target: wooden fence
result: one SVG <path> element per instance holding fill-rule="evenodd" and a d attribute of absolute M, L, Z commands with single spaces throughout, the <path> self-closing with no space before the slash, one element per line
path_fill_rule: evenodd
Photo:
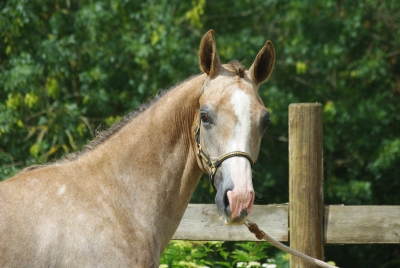
<path fill-rule="evenodd" d="M 323 196 L 322 106 L 318 104 L 291 104 L 289 108 L 289 204 L 261 205 L 255 205 L 249 217 L 250 220 L 258 224 L 261 229 L 277 240 L 283 242 L 289 242 L 292 248 L 316 258 L 324 260 L 324 244 L 377 244 L 400 243 L 400 206 L 346 206 L 342 205 L 328 206 L 324 205 Z M 220 221 L 215 204 L 189 204 L 180 225 L 173 238 L 183 240 L 241 241 L 257 241 L 253 234 L 249 232 L 246 226 L 226 226 Z M 291 268 L 305 268 L 316 267 L 295 257 L 291 257 L 290 264 Z"/>

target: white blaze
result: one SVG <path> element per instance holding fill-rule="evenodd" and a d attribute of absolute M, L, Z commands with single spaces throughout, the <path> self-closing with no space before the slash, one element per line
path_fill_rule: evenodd
<path fill-rule="evenodd" d="M 229 201 L 233 218 L 237 217 L 243 209 L 247 209 L 248 213 L 250 212 L 254 198 L 254 193 L 251 175 L 251 166 L 249 160 L 243 157 L 232 157 L 230 165 L 231 178 L 234 184 L 234 189 L 228 192 L 227 194 Z M 235 127 L 235 135 L 233 140 L 229 141 L 228 149 L 230 152 L 235 151 L 241 151 L 249 154 L 250 153 L 249 149 L 251 120 L 251 106 L 250 97 L 243 90 L 237 90 L 232 94 L 231 102 L 233 105 L 235 114 L 238 120 L 237 124 Z"/>
<path fill-rule="evenodd" d="M 250 105 L 251 105 L 249 96 L 244 91 L 240 90 L 236 90 L 233 94 L 231 98 L 231 102 L 233 105 L 235 114 L 238 119 L 238 123 L 235 128 L 235 136 L 234 140 L 230 144 L 232 150 L 248 152 L 249 148 L 250 130 L 250 124 L 251 120 L 250 115 L 251 109 Z"/>

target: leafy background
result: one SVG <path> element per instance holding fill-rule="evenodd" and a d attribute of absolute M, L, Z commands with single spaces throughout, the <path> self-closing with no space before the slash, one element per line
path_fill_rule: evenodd
<path fill-rule="evenodd" d="M 272 124 L 263 141 L 260 157 L 255 169 L 254 185 L 257 192 L 256 204 L 283 203 L 288 202 L 288 107 L 289 103 L 318 102 L 323 105 L 324 139 L 325 204 L 400 205 L 400 2 L 396 0 L 326 1 L 292 0 L 194 1 L 166 0 L 152 1 L 104 0 L 6 0 L 0 3 L 0 180 L 8 178 L 27 165 L 55 160 L 72 151 L 78 150 L 91 139 L 97 130 L 108 127 L 129 111 L 146 101 L 159 90 L 167 88 L 193 74 L 198 73 L 197 50 L 202 35 L 211 27 L 215 30 L 219 54 L 224 63 L 236 58 L 249 67 L 258 51 L 268 38 L 274 43 L 277 59 L 274 72 L 268 83 L 260 88 L 260 94 L 272 114 Z M 326 260 L 334 260 L 339 267 L 398 267 L 400 263 L 400 245 L 345 245 L 325 248 Z M 239 244 L 225 243 L 213 244 L 189 243 L 182 247 L 188 250 L 213 248 L 212 254 L 199 255 L 197 261 L 200 266 L 225 260 L 215 247 L 222 246 L 232 266 L 240 261 L 231 253 L 242 248 Z M 213 195 L 205 178 L 200 183 L 192 199 L 193 203 L 212 203 Z M 176 244 L 171 244 L 163 258 L 166 264 L 173 266 L 173 259 L 167 256 L 177 256 Z M 282 262 L 282 254 L 269 248 L 267 254 Z M 255 244 L 245 243 L 247 253 Z"/>

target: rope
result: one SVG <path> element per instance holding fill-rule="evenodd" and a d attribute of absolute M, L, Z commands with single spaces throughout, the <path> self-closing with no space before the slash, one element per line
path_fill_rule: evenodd
<path fill-rule="evenodd" d="M 300 258 L 311 263 L 318 265 L 319 267 L 332 268 L 339 268 L 336 266 L 334 266 L 320 260 L 311 257 L 295 250 L 294 250 L 287 246 L 279 242 L 258 228 L 257 224 L 253 223 L 248 220 L 246 220 L 245 225 L 248 227 L 249 231 L 255 234 L 256 238 L 257 238 L 261 240 L 263 239 L 271 244 L 276 247 L 290 254 Z"/>

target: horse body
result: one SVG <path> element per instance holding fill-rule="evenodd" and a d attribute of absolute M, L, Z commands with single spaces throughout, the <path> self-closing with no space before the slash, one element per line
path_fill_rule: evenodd
<path fill-rule="evenodd" d="M 266 110 L 256 92 L 259 84 L 267 78 L 273 67 L 273 60 L 268 62 L 271 67 L 260 71 L 256 63 L 239 78 L 233 65 L 220 65 L 212 30 L 203 39 L 200 48 L 200 65 L 204 73 L 187 80 L 169 91 L 142 112 L 128 116 L 118 125 L 89 144 L 88 149 L 53 164 L 28 168 L 0 184 L 0 267 L 158 267 L 159 258 L 177 228 L 202 173 L 209 171 L 203 160 L 197 156 L 198 144 L 193 133 L 196 126 L 201 128 L 200 142 L 212 158 L 230 151 L 244 151 L 256 160 L 263 131 L 261 126 L 267 116 Z M 250 211 L 254 197 L 251 179 L 251 168 L 248 160 L 242 157 L 233 157 L 223 163 L 216 173 L 215 185 L 217 189 L 216 202 L 222 216 L 227 223 L 242 223 Z M 267 71 L 266 77 L 259 76 Z M 205 116 L 212 121 L 207 123 Z M 216 141 L 211 137 L 220 137 Z"/>
<path fill-rule="evenodd" d="M 183 85 L 170 92 L 102 143 L 93 150 L 80 156 L 75 160 L 41 167 L 22 173 L 2 183 L 0 198 L 0 213 L 10 219 L 2 218 L 0 222 L 0 230 L 3 235 L 0 246 L 3 257 L 16 248 L 18 252 L 25 246 L 18 244 L 23 241 L 36 243 L 30 246 L 31 257 L 24 252 L 22 256 L 14 255 L 12 267 L 23 267 L 22 263 L 29 263 L 32 259 L 40 266 L 48 261 L 49 256 L 56 255 L 61 256 L 58 264 L 77 266 L 81 258 L 84 265 L 91 258 L 94 262 L 92 266 L 98 266 L 100 260 L 109 260 L 113 265 L 104 264 L 110 268 L 123 260 L 130 259 L 126 266 L 131 262 L 146 267 L 156 266 L 161 253 L 165 248 L 176 229 L 201 175 L 193 148 L 192 127 L 198 102 L 195 97 L 201 90 L 200 76 L 187 86 Z M 169 130 L 172 124 L 177 127 L 174 131 Z M 1 267 L 8 264 L 0 262 Z M 13 211 L 13 215 L 8 214 L 9 210 Z M 16 227 L 22 231 L 15 232 Z M 150 143 L 154 146 L 146 148 Z M 38 244 L 35 237 L 40 239 Z"/>

